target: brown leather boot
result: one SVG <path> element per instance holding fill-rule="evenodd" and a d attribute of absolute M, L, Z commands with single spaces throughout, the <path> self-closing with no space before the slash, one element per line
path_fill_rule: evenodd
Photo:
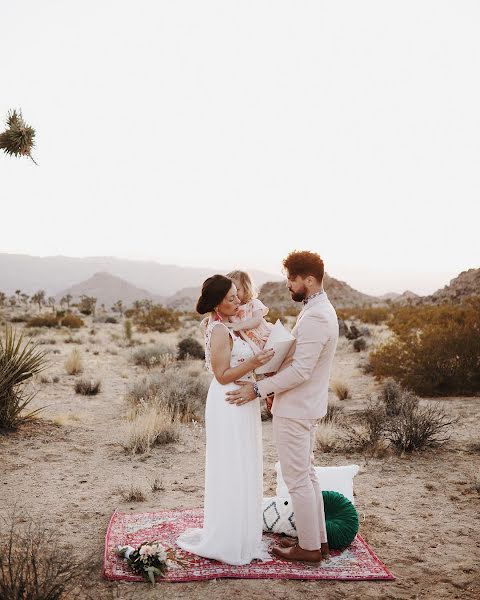
<path fill-rule="evenodd" d="M 322 559 L 322 555 L 320 550 L 314 550 L 312 551 L 303 549 L 296 544 L 288 548 L 283 548 L 275 546 L 272 549 L 272 553 L 276 556 L 284 560 L 290 561 L 301 562 L 318 565 Z"/>
<path fill-rule="evenodd" d="M 298 539 L 294 538 L 286 537 L 282 537 L 279 542 L 279 545 L 283 548 L 287 548 L 292 547 L 298 544 Z M 330 556 L 328 543 L 321 543 L 321 553 L 323 559 L 328 559 Z"/>

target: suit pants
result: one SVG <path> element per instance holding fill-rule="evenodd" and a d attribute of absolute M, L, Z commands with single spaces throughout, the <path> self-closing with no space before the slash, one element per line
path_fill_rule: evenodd
<path fill-rule="evenodd" d="M 317 479 L 313 463 L 313 452 L 315 440 L 316 424 L 316 419 L 311 420 L 280 417 L 273 415 L 273 432 L 283 477 L 292 501 L 299 546 L 306 550 L 319 550 L 321 543 L 327 543 L 323 498 L 319 483 Z"/>

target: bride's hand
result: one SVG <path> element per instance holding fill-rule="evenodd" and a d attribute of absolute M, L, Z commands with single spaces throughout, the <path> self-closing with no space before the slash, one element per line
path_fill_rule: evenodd
<path fill-rule="evenodd" d="M 275 353 L 273 349 L 268 349 L 270 350 L 264 350 L 256 354 L 252 359 L 253 367 L 254 369 L 259 367 L 268 362 L 273 358 L 274 354 Z"/>

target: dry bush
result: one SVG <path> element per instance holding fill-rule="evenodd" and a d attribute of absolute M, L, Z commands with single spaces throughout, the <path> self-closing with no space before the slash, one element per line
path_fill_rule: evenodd
<path fill-rule="evenodd" d="M 370 354 L 370 361 L 374 375 L 378 377 L 393 377 L 418 394 L 426 395 L 477 394 L 480 390 L 480 298 L 473 298 L 461 305 L 452 305 L 409 307 L 404 307 L 396 312 L 390 326 L 396 334 L 394 338 Z"/>
<path fill-rule="evenodd" d="M 71 352 L 65 362 L 65 370 L 68 375 L 77 375 L 83 371 L 83 363 L 81 355 L 78 349 L 74 348 Z"/>
<path fill-rule="evenodd" d="M 351 394 L 350 389 L 347 385 L 339 381 L 334 381 L 331 386 L 332 390 L 335 394 L 339 400 L 345 400 L 351 398 Z"/>
<path fill-rule="evenodd" d="M 329 403 L 327 407 L 327 412 L 325 416 L 321 419 L 321 423 L 338 422 L 339 418 L 343 412 L 343 408 L 337 405 L 338 404 Z"/>
<path fill-rule="evenodd" d="M 40 523 L 23 519 L 21 524 L 14 513 L 9 524 L 5 519 L 0 525 L 0 599 L 5 600 L 64 600 L 78 598 L 81 593 L 85 594 L 85 589 L 92 574 L 92 562 L 75 558 L 74 549 L 61 546 L 54 534 L 50 532 Z"/>
<path fill-rule="evenodd" d="M 83 344 L 83 342 L 82 338 L 76 337 L 69 335 L 64 341 L 64 343 L 69 344 L 75 344 L 79 345 Z"/>
<path fill-rule="evenodd" d="M 61 320 L 61 325 L 68 328 L 73 329 L 77 329 L 83 326 L 84 326 L 84 321 L 79 317 L 70 313 L 70 314 L 65 315 Z"/>
<path fill-rule="evenodd" d="M 205 360 L 205 355 L 203 345 L 201 344 L 195 339 L 191 337 L 186 337 L 188 338 L 183 339 L 178 343 L 177 352 L 177 356 L 178 360 L 192 359 L 196 359 Z"/>
<path fill-rule="evenodd" d="M 165 490 L 165 487 L 163 481 L 158 478 L 155 478 L 150 484 L 150 488 L 152 492 L 163 491 Z"/>
<path fill-rule="evenodd" d="M 132 359 L 135 365 L 150 368 L 157 366 L 165 366 L 174 360 L 175 350 L 172 346 L 165 344 L 157 344 L 138 349 L 132 355 Z"/>
<path fill-rule="evenodd" d="M 9 322 L 12 323 L 17 323 L 28 322 L 31 317 L 27 314 L 23 314 L 25 315 L 17 315 L 10 317 Z"/>
<path fill-rule="evenodd" d="M 130 319 L 126 319 L 124 322 L 124 330 L 125 336 L 128 342 L 131 343 L 132 341 L 132 323 Z"/>
<path fill-rule="evenodd" d="M 373 448 L 386 443 L 398 453 L 418 451 L 441 446 L 450 438 L 451 427 L 459 420 L 449 416 L 441 407 L 433 404 L 421 405 L 418 398 L 409 391 L 395 386 L 392 382 L 387 382 L 378 398 L 370 401 L 368 406 L 361 416 L 361 423 L 365 430 L 362 442 L 364 447 Z"/>
<path fill-rule="evenodd" d="M 142 310 L 134 312 L 132 316 L 134 322 L 140 331 L 153 331 L 164 332 L 178 329 L 180 326 L 179 312 L 157 305 L 152 305 Z"/>
<path fill-rule="evenodd" d="M 172 410 L 178 419 L 183 422 L 189 422 L 193 419 L 198 421 L 203 419 L 206 398 L 211 377 L 202 369 L 192 365 L 181 363 L 177 365 L 173 365 L 161 373 L 157 373 L 148 378 L 137 381 L 128 392 L 127 398 L 135 404 L 143 401 L 154 404 L 163 405 Z"/>
<path fill-rule="evenodd" d="M 126 426 L 122 443 L 125 449 L 133 454 L 149 452 L 155 445 L 162 445 L 174 442 L 179 439 L 179 425 L 172 410 L 165 406 L 158 404 L 152 404 L 142 403 L 136 409 L 133 414 L 132 420 Z"/>
<path fill-rule="evenodd" d="M 366 307 L 362 308 L 358 308 L 350 308 L 338 309 L 337 313 L 340 318 L 344 320 L 348 320 L 357 319 L 365 323 L 375 324 L 379 324 L 389 319 L 393 309 L 386 307 Z"/>
<path fill-rule="evenodd" d="M 353 348 L 356 352 L 360 352 L 366 350 L 367 346 L 365 339 L 363 337 L 359 337 L 353 341 Z"/>
<path fill-rule="evenodd" d="M 335 421 L 322 422 L 317 425 L 316 432 L 316 449 L 322 452 L 340 452 L 347 449 L 347 436 L 345 430 Z"/>
<path fill-rule="evenodd" d="M 85 379 L 81 379 L 75 383 L 75 393 L 83 395 L 95 395 L 99 393 L 101 388 L 101 380 Z"/>
<path fill-rule="evenodd" d="M 26 325 L 28 327 L 47 327 L 49 328 L 58 327 L 59 323 L 58 318 L 54 315 L 48 314 L 50 315 L 42 315 L 36 316 L 30 319 L 29 320 Z"/>

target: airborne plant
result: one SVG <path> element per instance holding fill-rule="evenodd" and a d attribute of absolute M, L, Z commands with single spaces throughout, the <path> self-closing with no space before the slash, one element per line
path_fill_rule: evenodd
<path fill-rule="evenodd" d="M 35 129 L 25 123 L 21 111 L 12 110 L 8 113 L 6 122 L 7 128 L 4 132 L 0 133 L 0 149 L 3 149 L 5 153 L 18 157 L 21 156 L 28 156 L 37 165 L 31 154 L 34 145 Z"/>
<path fill-rule="evenodd" d="M 4 340 L 0 339 L 0 430 L 12 430 L 22 422 L 35 416 L 41 409 L 34 410 L 26 414 L 21 413 L 30 403 L 34 399 L 35 393 L 25 391 L 24 385 L 33 375 L 42 372 L 47 366 L 46 353 L 38 349 L 38 343 L 29 340 L 24 344 L 22 334 L 18 338 L 13 328 L 6 326 Z"/>

